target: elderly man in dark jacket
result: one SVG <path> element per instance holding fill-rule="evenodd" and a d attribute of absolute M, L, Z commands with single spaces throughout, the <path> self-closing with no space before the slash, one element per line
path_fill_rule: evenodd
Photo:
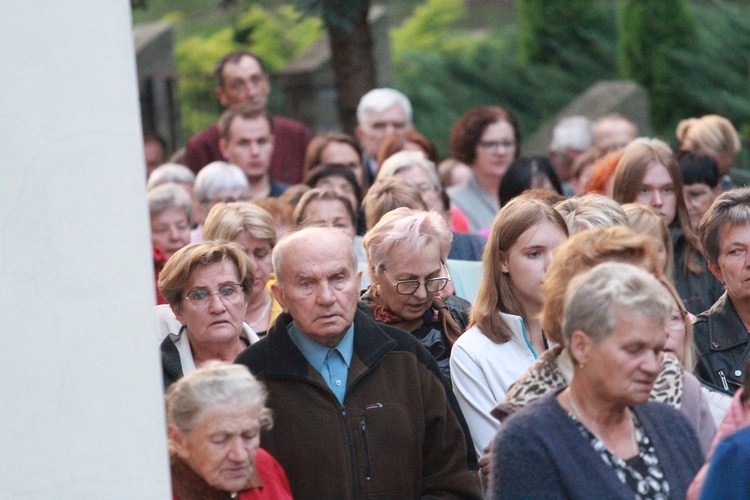
<path fill-rule="evenodd" d="M 273 261 L 278 282 L 272 291 L 284 310 L 266 337 L 239 355 L 237 362 L 245 365 L 266 384 L 269 392 L 268 405 L 274 413 L 274 428 L 262 435 L 261 444 L 281 463 L 287 473 L 295 498 L 356 498 L 374 496 L 394 498 L 438 497 L 443 498 L 481 498 L 477 477 L 466 466 L 466 442 L 458 420 L 448 402 L 439 374 L 430 370 L 425 360 L 431 356 L 408 333 L 373 321 L 357 310 L 360 277 L 351 243 L 345 235 L 333 229 L 317 227 L 300 230 L 281 241 L 274 250 Z"/>

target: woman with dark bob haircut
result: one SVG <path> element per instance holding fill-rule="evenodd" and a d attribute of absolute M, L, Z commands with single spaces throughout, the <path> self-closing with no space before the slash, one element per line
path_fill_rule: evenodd
<path fill-rule="evenodd" d="M 528 190 L 537 189 L 545 189 L 562 195 L 562 187 L 556 172 L 548 159 L 541 157 L 521 157 L 513 162 L 504 176 L 499 189 L 499 197 L 501 206 L 507 204 L 510 200 Z"/>
<path fill-rule="evenodd" d="M 450 144 L 453 157 L 473 168 L 473 176 L 465 181 L 446 190 L 452 202 L 468 217 L 471 231 L 476 232 L 490 227 L 496 214 L 500 210 L 499 190 L 501 182 L 511 163 L 519 157 L 520 136 L 516 121 L 509 112 L 499 106 L 486 106 L 472 109 L 466 113 L 453 125 L 450 135 Z"/>

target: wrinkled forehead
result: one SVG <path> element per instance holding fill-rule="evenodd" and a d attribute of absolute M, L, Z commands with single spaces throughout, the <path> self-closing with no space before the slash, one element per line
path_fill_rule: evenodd
<path fill-rule="evenodd" d="M 730 245 L 740 243 L 750 246 L 750 207 L 733 207 L 727 215 L 727 217 L 719 229 L 718 234 L 718 240 L 720 246 Z"/>
<path fill-rule="evenodd" d="M 343 266 L 353 273 L 356 271 L 356 259 L 351 240 L 347 235 L 340 230 L 326 227 L 310 227 L 291 235 L 282 250 L 282 262 L 283 272 L 288 276 L 297 274 L 305 269 L 331 269 Z"/>
<path fill-rule="evenodd" d="M 227 79 L 238 77 L 253 76 L 251 75 L 259 74 L 265 76 L 262 68 L 257 60 L 253 57 L 249 55 L 243 55 L 241 58 L 235 61 L 228 61 L 222 69 L 222 76 L 225 84 L 227 83 Z"/>

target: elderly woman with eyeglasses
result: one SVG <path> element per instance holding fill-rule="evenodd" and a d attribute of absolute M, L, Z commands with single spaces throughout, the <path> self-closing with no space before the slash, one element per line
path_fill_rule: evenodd
<path fill-rule="evenodd" d="M 436 359 L 441 370 L 450 381 L 449 360 L 452 346 L 467 326 L 469 302 L 455 296 L 442 296 L 441 292 L 450 280 L 445 264 L 450 247 L 452 235 L 443 218 L 435 212 L 399 208 L 384 215 L 376 225 L 368 231 L 364 238 L 364 247 L 368 262 L 368 268 L 372 284 L 361 296 L 359 305 L 377 321 L 393 325 L 413 334 L 430 352 Z"/>
<path fill-rule="evenodd" d="M 166 336 L 160 345 L 165 388 L 210 360 L 233 362 L 237 355 L 259 337 L 243 322 L 255 276 L 253 265 L 246 253 L 237 243 L 215 242 L 189 244 L 174 254 L 162 271 L 158 283 L 159 289 L 182 326 L 178 334 Z"/>

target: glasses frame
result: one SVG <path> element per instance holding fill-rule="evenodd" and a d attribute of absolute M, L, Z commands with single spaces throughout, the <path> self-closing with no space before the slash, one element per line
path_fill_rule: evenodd
<path fill-rule="evenodd" d="M 413 295 L 418 290 L 420 285 L 423 285 L 428 293 L 436 293 L 443 290 L 451 280 L 451 278 L 446 276 L 431 278 L 423 281 L 415 280 L 403 280 L 395 282 L 389 277 L 384 267 L 383 272 L 388 280 L 395 288 L 398 294 L 403 295 Z M 428 288 L 428 283 L 442 281 L 443 281 L 442 286 L 436 290 L 432 291 Z M 404 292 L 400 290 L 401 285 L 406 284 L 404 283 L 416 284 L 412 290 L 407 292 Z"/>
<path fill-rule="evenodd" d="M 514 148 L 518 145 L 515 140 L 506 140 L 502 141 L 479 141 L 478 146 L 486 151 L 497 151 L 502 149 L 509 150 Z"/>
<path fill-rule="evenodd" d="M 183 298 L 189 302 L 194 309 L 199 310 L 205 309 L 212 301 L 212 296 L 217 295 L 222 303 L 226 306 L 236 304 L 233 302 L 226 302 L 226 296 L 222 296 L 220 290 L 217 290 L 212 292 L 205 289 L 199 288 L 199 289 L 188 292 Z M 208 291 L 209 295 L 204 302 L 200 300 L 191 299 L 189 294 L 198 290 L 204 290 Z M 244 294 L 245 290 L 241 283 L 229 282 L 221 285 L 219 289 L 230 285 L 239 289 L 237 291 L 240 298 Z"/>

